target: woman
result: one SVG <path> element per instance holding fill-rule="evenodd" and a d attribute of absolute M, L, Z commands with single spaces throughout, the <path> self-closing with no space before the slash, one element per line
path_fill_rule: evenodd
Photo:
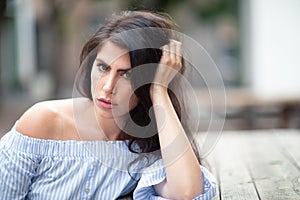
<path fill-rule="evenodd" d="M 159 15 L 148 12 L 125 12 L 118 16 L 114 16 L 106 22 L 84 46 L 81 55 L 81 68 L 77 83 L 79 91 L 83 97 L 63 100 L 57 100 L 38 103 L 25 112 L 12 129 L 2 139 L 0 145 L 0 199 L 115 199 L 133 193 L 133 199 L 210 199 L 215 195 L 216 189 L 215 180 L 207 170 L 201 166 L 199 157 L 193 141 L 189 141 L 190 134 L 181 115 L 182 111 L 180 100 L 168 86 L 179 84 L 177 80 L 184 69 L 182 58 L 182 45 L 177 40 L 174 30 L 175 24 L 170 20 Z"/>

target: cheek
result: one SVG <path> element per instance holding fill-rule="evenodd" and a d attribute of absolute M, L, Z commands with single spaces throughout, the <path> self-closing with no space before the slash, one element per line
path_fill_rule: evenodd
<path fill-rule="evenodd" d="M 130 110 L 131 110 L 136 107 L 138 103 L 138 99 L 136 95 L 133 93 L 130 98 L 129 104 Z"/>
<path fill-rule="evenodd" d="M 98 83 L 99 85 L 100 75 L 98 73 L 93 70 L 92 69 L 91 77 L 90 75 L 91 83 L 91 90 L 92 96 L 97 88 Z"/>

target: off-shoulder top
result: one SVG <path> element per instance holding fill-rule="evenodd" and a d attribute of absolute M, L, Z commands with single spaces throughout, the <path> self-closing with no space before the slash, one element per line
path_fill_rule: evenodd
<path fill-rule="evenodd" d="M 152 163 L 148 163 L 146 168 L 141 167 L 146 163 L 143 160 L 136 162 L 129 167 L 127 165 L 137 158 L 137 154 L 133 153 L 128 150 L 128 141 L 81 141 L 69 140 L 65 141 L 55 140 L 47 140 L 34 138 L 23 135 L 16 130 L 16 124 L 12 129 L 1 138 L 0 143 L 0 199 L 41 199 L 45 200 L 50 199 L 99 199 L 109 200 L 116 199 L 133 191 L 133 199 L 147 199 L 160 200 L 164 199 L 156 194 L 153 186 L 163 181 L 166 177 L 162 159 L 157 159 Z M 204 179 L 204 193 L 195 199 L 211 199 L 216 193 L 216 182 L 214 177 L 205 167 L 201 166 Z"/>

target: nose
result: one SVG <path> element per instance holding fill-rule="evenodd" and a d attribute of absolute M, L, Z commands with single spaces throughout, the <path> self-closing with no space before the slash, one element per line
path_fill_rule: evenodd
<path fill-rule="evenodd" d="M 115 76 L 113 73 L 109 73 L 105 79 L 104 80 L 103 91 L 105 91 L 107 93 L 111 94 L 115 93 L 116 87 L 115 88 L 117 80 L 116 74 Z"/>

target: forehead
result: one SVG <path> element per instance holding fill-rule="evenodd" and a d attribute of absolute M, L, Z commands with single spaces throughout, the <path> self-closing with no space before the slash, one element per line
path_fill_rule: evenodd
<path fill-rule="evenodd" d="M 131 68 L 130 60 L 130 56 L 129 55 L 128 50 L 125 49 L 120 47 L 109 41 L 106 41 L 100 48 L 97 53 L 96 59 L 104 61 L 104 62 L 112 67 L 116 67 L 120 69 L 126 69 Z"/>

